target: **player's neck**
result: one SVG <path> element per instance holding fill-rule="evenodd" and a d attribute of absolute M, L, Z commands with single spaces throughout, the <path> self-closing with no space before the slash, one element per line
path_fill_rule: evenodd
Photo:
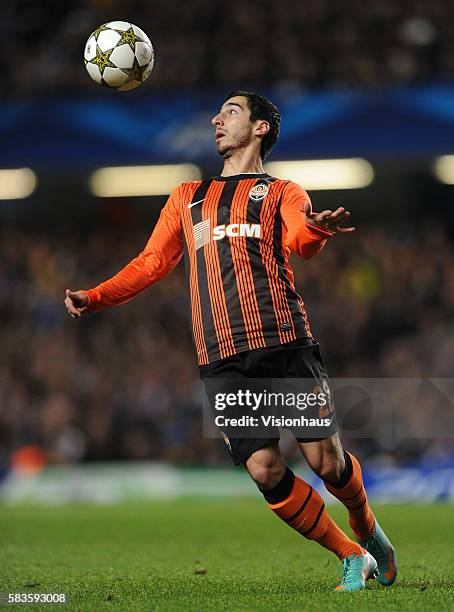
<path fill-rule="evenodd" d="M 229 157 L 224 160 L 224 166 L 221 175 L 225 177 L 246 173 L 255 173 L 260 174 L 265 172 L 263 166 L 260 156 L 245 149 L 236 151 Z"/>

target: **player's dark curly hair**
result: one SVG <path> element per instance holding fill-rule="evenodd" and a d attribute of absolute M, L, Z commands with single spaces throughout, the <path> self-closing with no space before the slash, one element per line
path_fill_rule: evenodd
<path fill-rule="evenodd" d="M 268 122 L 270 126 L 269 132 L 262 139 L 260 152 L 262 161 L 266 158 L 276 143 L 279 137 L 281 116 L 277 107 L 269 100 L 265 97 L 255 93 L 241 90 L 237 90 L 232 92 L 225 98 L 224 103 L 229 99 L 236 96 L 242 96 L 246 98 L 251 117 L 251 122 L 258 120 L 264 120 Z"/>

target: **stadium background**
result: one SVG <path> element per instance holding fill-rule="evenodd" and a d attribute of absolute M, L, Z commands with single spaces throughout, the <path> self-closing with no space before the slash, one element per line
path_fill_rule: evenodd
<path fill-rule="evenodd" d="M 454 4 L 448 0 L 246 0 L 72 0 L 12 0 L 1 5 L 0 34 L 0 606 L 3 592 L 67 593 L 72 610 L 212 610 L 443 610 L 454 609 L 452 509 L 454 474 L 452 387 L 454 291 L 454 148 Z M 360 433 L 358 425 L 370 407 L 360 395 L 342 420 L 344 445 L 360 457 L 373 507 L 398 552 L 399 578 L 390 590 L 373 583 L 351 600 L 333 592 L 339 566 L 327 551 L 303 539 L 276 520 L 242 468 L 232 468 L 222 441 L 202 436 L 200 385 L 188 328 L 182 266 L 128 305 L 73 322 L 63 306 L 64 289 L 87 288 L 110 276 L 143 248 L 178 173 L 218 174 L 221 163 L 214 149 L 211 117 L 228 92 L 241 86 L 267 94 L 282 110 L 284 127 L 271 161 L 367 159 L 361 188 L 340 189 L 331 170 L 317 173 L 326 189 L 309 189 L 316 210 L 343 205 L 351 210 L 357 233 L 334 238 L 319 256 L 308 262 L 293 258 L 296 278 L 332 378 L 406 381 L 389 400 L 397 407 L 392 420 L 376 409 Z M 109 20 L 126 19 L 145 29 L 155 46 L 156 65 L 148 81 L 138 91 L 121 94 L 103 89 L 90 80 L 83 65 L 83 48 L 90 32 Z M 131 198 L 119 193 L 127 188 L 150 190 L 128 167 L 161 165 L 152 186 L 158 194 Z M 318 479 L 306 469 L 288 436 L 283 451 L 293 469 L 332 502 Z M 114 195 L 114 181 L 94 182 L 93 174 L 107 166 L 127 168 Z M 342 528 L 349 530 L 345 508 L 331 504 L 329 512 Z M 399 403 L 399 393 L 406 384 L 421 391 Z"/>
<path fill-rule="evenodd" d="M 175 467 L 230 467 L 223 442 L 202 436 L 198 375 L 188 329 L 182 266 L 127 306 L 73 322 L 63 307 L 64 288 L 87 288 L 107 278 L 143 248 L 166 197 L 95 197 L 90 189 L 90 175 L 104 165 L 193 163 L 207 176 L 219 171 L 209 120 L 227 92 L 240 86 L 268 94 L 283 110 L 283 133 L 271 160 L 365 158 L 372 166 L 375 178 L 367 188 L 310 191 L 316 210 L 343 204 L 352 211 L 357 233 L 332 240 L 322 254 L 308 263 L 293 258 L 297 281 L 332 377 L 450 378 L 454 359 L 454 190 L 434 172 L 437 157 L 454 153 L 454 7 L 447 1 L 332 2 L 321 0 L 288 3 L 288 11 L 276 0 L 216 2 L 209 0 L 137 2 L 93 1 L 62 2 L 13 1 L 1 10 L 0 168 L 30 167 L 37 176 L 37 186 L 27 198 L 12 198 L 2 174 L 0 294 L 0 460 L 3 478 L 0 494 L 9 499 L 22 495 L 10 483 L 24 474 L 39 473 L 43 465 L 90 466 L 95 462 L 151 460 Z M 90 30 L 111 19 L 128 18 L 146 31 L 155 45 L 156 65 L 148 82 L 136 92 L 122 94 L 101 89 L 90 80 L 83 66 L 82 49 Z M 369 464 L 386 468 L 419 467 L 418 476 L 404 482 L 404 496 L 412 497 L 416 478 L 442 473 L 445 484 L 423 490 L 429 499 L 453 497 L 452 429 L 429 439 L 418 430 L 415 436 L 344 437 L 345 444 Z M 410 432 L 425 405 L 401 405 Z M 292 463 L 299 459 L 289 443 L 286 452 Z"/>

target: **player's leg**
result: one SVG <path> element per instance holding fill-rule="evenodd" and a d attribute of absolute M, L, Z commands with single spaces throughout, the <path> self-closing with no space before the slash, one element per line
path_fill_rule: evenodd
<path fill-rule="evenodd" d="M 349 519 L 350 525 L 357 538 L 366 539 L 373 531 L 375 517 L 369 505 L 363 482 L 361 469 L 358 460 L 342 448 L 338 434 L 322 440 L 307 442 L 300 442 L 300 447 L 309 466 L 323 481 L 327 490 L 346 506 L 349 512 Z"/>
<path fill-rule="evenodd" d="M 329 515 L 319 494 L 308 484 L 293 473 L 284 463 L 276 443 L 254 451 L 244 463 L 247 470 L 264 496 L 270 508 L 279 518 L 306 538 L 315 541 L 338 556 L 343 563 L 344 579 L 340 586 L 341 590 L 357 590 L 364 587 L 366 579 L 374 575 L 377 566 L 374 559 L 357 543 L 353 541 L 338 527 Z"/>
<path fill-rule="evenodd" d="M 301 449 L 309 466 L 321 477 L 328 491 L 348 508 L 350 525 L 357 538 L 358 542 L 376 558 L 379 566 L 379 574 L 378 579 L 381 584 L 389 586 L 395 581 L 397 574 L 397 568 L 395 552 L 391 544 L 378 523 L 369 504 L 363 481 L 361 467 L 355 456 L 342 448 L 338 434 L 322 440 L 307 442 L 300 442 Z"/>

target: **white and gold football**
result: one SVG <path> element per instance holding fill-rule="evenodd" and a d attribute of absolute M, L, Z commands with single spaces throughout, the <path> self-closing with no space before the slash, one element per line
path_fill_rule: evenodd
<path fill-rule="evenodd" d="M 145 32 L 133 24 L 123 21 L 112 21 L 97 28 L 89 37 L 85 46 L 84 55 L 85 66 L 90 76 L 95 82 L 113 89 L 124 91 L 132 90 L 140 86 L 148 77 L 152 70 L 154 62 L 154 52 L 152 44 Z"/>

